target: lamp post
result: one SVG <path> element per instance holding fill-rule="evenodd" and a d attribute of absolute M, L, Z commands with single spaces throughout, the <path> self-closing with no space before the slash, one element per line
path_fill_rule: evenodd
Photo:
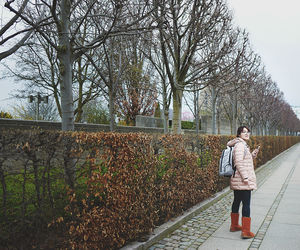
<path fill-rule="evenodd" d="M 29 103 L 33 103 L 31 102 L 35 101 L 37 102 L 36 107 L 36 120 L 39 120 L 39 106 L 42 101 L 45 103 L 48 103 L 48 96 L 41 96 L 39 92 L 38 91 L 37 95 L 29 95 Z"/>

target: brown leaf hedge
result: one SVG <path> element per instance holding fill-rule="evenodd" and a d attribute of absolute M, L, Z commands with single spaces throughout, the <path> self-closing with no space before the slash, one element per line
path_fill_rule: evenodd
<path fill-rule="evenodd" d="M 1 233 L 0 239 L 5 247 L 10 248 L 48 247 L 57 248 L 90 249 L 117 249 L 131 241 L 136 240 L 152 231 L 155 227 L 167 221 L 226 187 L 230 179 L 218 176 L 218 161 L 221 153 L 232 136 L 158 135 L 135 133 L 109 133 L 63 132 L 32 130 L 1 130 L 0 141 L 0 179 L 1 183 L 0 200 L 1 211 L 0 218 Z M 252 136 L 249 144 L 252 149 L 260 144 L 261 150 L 255 163 L 258 167 L 291 146 L 300 141 L 299 137 Z M 65 182 L 65 170 L 66 158 L 72 159 L 75 167 L 76 185 L 72 190 Z"/>

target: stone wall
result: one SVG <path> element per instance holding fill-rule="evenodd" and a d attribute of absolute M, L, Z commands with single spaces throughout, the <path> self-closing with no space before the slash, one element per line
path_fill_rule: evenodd
<path fill-rule="evenodd" d="M 137 115 L 136 118 L 136 126 L 138 127 L 159 128 L 163 128 L 163 119 L 161 118 L 147 116 Z"/>
<path fill-rule="evenodd" d="M 121 132 L 127 133 L 132 132 L 157 133 L 164 133 L 163 125 L 163 121 L 161 118 L 147 117 L 137 116 L 136 122 L 137 126 L 117 126 L 116 131 Z M 8 119 L 0 118 L 0 127 L 5 127 L 17 129 L 24 129 L 39 128 L 47 130 L 61 130 L 61 122 L 41 121 L 24 120 L 12 119 Z M 95 124 L 75 123 L 75 131 L 83 131 L 98 132 L 102 131 L 109 132 L 110 130 L 109 125 L 105 124 Z M 203 116 L 201 119 L 201 130 L 198 132 L 201 134 L 212 134 L 211 121 L 211 116 Z M 220 135 L 230 135 L 230 126 L 229 122 L 221 121 L 220 130 Z M 182 134 L 194 134 L 196 130 L 182 130 Z"/>
<path fill-rule="evenodd" d="M 205 131 L 206 134 L 212 134 L 212 117 L 210 116 L 201 116 L 201 130 Z M 222 135 L 229 135 L 231 134 L 231 130 L 230 123 L 228 120 L 220 120 L 219 126 L 221 136 Z M 216 134 L 218 134 L 218 122 L 216 122 Z"/>
<path fill-rule="evenodd" d="M 16 129 L 24 129 L 39 128 L 47 130 L 61 130 L 61 122 L 39 121 L 22 120 L 12 119 L 6 119 L 0 118 L 0 127 L 6 127 Z M 75 123 L 75 130 L 78 131 L 101 132 L 100 131 L 110 132 L 110 128 L 109 125 L 105 124 L 93 124 Z M 126 132 L 124 133 L 133 132 L 158 133 L 163 133 L 163 128 L 147 128 L 143 127 L 125 126 L 117 126 L 116 131 L 119 132 Z"/>

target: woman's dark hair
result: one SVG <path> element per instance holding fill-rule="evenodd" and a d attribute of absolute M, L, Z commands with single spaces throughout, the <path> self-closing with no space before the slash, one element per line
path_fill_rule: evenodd
<path fill-rule="evenodd" d="M 243 131 L 245 127 L 248 131 L 249 132 L 251 132 L 251 130 L 246 126 L 240 126 L 237 130 L 237 136 L 238 138 Z"/>

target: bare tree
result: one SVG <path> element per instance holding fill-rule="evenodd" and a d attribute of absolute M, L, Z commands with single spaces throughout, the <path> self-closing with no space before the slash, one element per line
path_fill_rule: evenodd
<path fill-rule="evenodd" d="M 16 61 L 17 67 L 12 67 L 6 66 L 9 72 L 6 77 L 13 77 L 16 81 L 20 81 L 24 84 L 24 88 L 16 91 L 15 97 L 20 98 L 27 98 L 33 92 L 39 91 L 40 93 L 53 96 L 56 104 L 59 115 L 62 116 L 60 100 L 60 93 L 59 84 L 60 80 L 59 69 L 59 63 L 55 49 L 38 34 L 34 37 L 30 38 L 30 44 L 28 44 L 15 53 L 15 57 L 12 59 Z M 74 112 L 75 118 L 75 122 L 80 122 L 82 117 L 83 107 L 90 101 L 98 97 L 102 92 L 101 88 L 99 88 L 99 83 L 94 81 L 96 72 L 90 63 L 82 57 L 80 57 L 73 63 L 73 87 L 74 99 L 73 103 L 75 108 Z M 55 42 L 55 37 L 53 37 L 53 42 Z"/>
<path fill-rule="evenodd" d="M 153 66 L 155 70 L 154 77 L 161 80 L 158 81 L 158 92 L 162 99 L 163 117 L 164 123 L 163 121 L 164 131 L 166 135 L 169 131 L 169 109 L 171 101 L 171 90 L 166 71 L 165 61 L 163 60 L 161 51 L 159 47 L 159 39 L 157 39 L 157 31 L 154 31 L 150 36 L 145 39 L 146 40 L 144 48 L 142 48 L 142 51 L 147 58 Z"/>
<path fill-rule="evenodd" d="M 135 125 L 135 119 L 137 115 L 150 115 L 154 114 L 154 110 L 157 99 L 157 89 L 155 80 L 151 76 L 153 73 L 153 67 L 148 61 L 141 49 L 144 44 L 142 40 L 137 37 L 132 37 L 126 41 L 127 46 L 125 50 L 126 52 L 126 58 L 123 59 L 127 62 L 127 66 L 124 73 L 122 77 L 122 85 L 119 86 L 118 91 L 117 99 L 118 99 L 117 105 L 120 116 L 125 118 L 127 124 Z"/>
<path fill-rule="evenodd" d="M 183 92 L 187 86 L 197 82 L 199 87 L 205 86 L 213 82 L 211 75 L 213 63 L 219 58 L 225 55 L 225 51 L 231 46 L 227 42 L 220 43 L 214 54 L 209 54 L 211 61 L 205 54 L 209 45 L 206 38 L 214 36 L 215 39 L 220 39 L 224 34 L 223 30 L 230 28 L 231 17 L 225 4 L 221 0 L 195 1 L 170 1 L 166 0 L 160 5 L 156 14 L 159 24 L 159 37 L 162 54 L 169 82 L 171 86 L 173 99 L 173 133 L 180 133 L 181 127 L 181 113 Z"/>
<path fill-rule="evenodd" d="M 152 10 L 148 1 L 92 1 L 92 0 L 72 2 L 68 0 L 52 1 L 37 1 L 28 7 L 28 11 L 24 13 L 20 13 L 11 5 L 13 1 L 9 2 L 5 5 L 10 10 L 19 16 L 38 33 L 56 50 L 59 61 L 59 71 L 62 114 L 62 130 L 74 130 L 74 115 L 73 98 L 72 83 L 73 63 L 82 55 L 87 51 L 98 47 L 110 36 L 115 36 L 122 33 L 128 33 L 136 31 L 136 28 L 132 29 L 133 25 L 140 23 L 147 17 Z M 90 36 L 87 36 L 84 40 L 80 39 L 83 25 L 84 22 L 89 22 L 90 28 L 89 27 Z M 143 12 L 134 12 L 136 4 L 144 6 Z M 49 38 L 49 34 L 57 34 L 57 39 L 58 43 L 56 44 Z M 38 25 L 35 20 L 39 20 Z"/>
<path fill-rule="evenodd" d="M 15 53 L 14 61 L 16 61 L 16 66 L 12 67 L 6 66 L 7 71 L 6 77 L 14 78 L 15 81 L 21 81 L 24 85 L 24 89 L 18 89 L 14 96 L 20 99 L 26 98 L 34 92 L 39 92 L 43 94 L 52 95 L 54 98 L 57 108 L 58 112 L 61 117 L 60 97 L 59 84 L 59 64 L 57 59 L 56 52 L 51 45 L 45 42 L 41 36 L 38 35 L 30 38 L 30 43 L 23 47 Z"/>
<path fill-rule="evenodd" d="M 200 101 L 200 90 L 201 89 L 197 88 L 197 84 L 193 84 L 192 88 L 192 91 L 186 92 L 184 96 L 183 97 L 185 100 L 185 102 L 192 114 L 193 114 L 196 128 L 196 133 L 199 134 L 200 120 L 200 111 L 204 101 L 203 99 L 201 104 Z M 192 106 L 191 104 L 192 102 Z"/>
<path fill-rule="evenodd" d="M 261 74 L 256 81 L 251 84 L 251 86 L 247 85 L 248 91 L 244 92 L 242 100 L 243 101 L 243 105 L 249 113 L 252 112 L 253 121 L 257 130 L 257 134 L 267 135 L 270 133 L 271 125 L 273 122 L 272 114 L 274 108 L 275 100 L 280 98 L 281 94 L 276 84 L 271 79 L 270 75 L 267 75 L 264 69 L 262 69 Z M 247 120 L 249 119 L 247 116 Z"/>
<path fill-rule="evenodd" d="M 7 47 L 4 51 L 0 52 L 0 61 L 6 58 L 15 53 L 18 49 L 24 45 L 27 40 L 32 34 L 33 30 L 31 27 L 27 27 L 21 23 L 17 23 L 19 22 L 19 17 L 23 12 L 29 1 L 30 0 L 24 0 L 23 2 L 22 0 L 20 7 L 17 11 L 17 13 L 12 17 L 4 24 L 3 25 L 1 21 L 0 38 L 1 38 L 0 42 L 0 46 L 2 46 L 2 48 Z M 4 4 L 9 6 L 10 2 L 8 1 Z M 13 41 L 13 45 L 8 44 Z M 3 8 L 4 6 L 0 6 Z M 3 10 L 2 13 L 3 15 Z M 17 26 L 18 28 L 15 27 Z"/>
<path fill-rule="evenodd" d="M 202 57 L 206 58 L 209 63 L 210 71 L 208 75 L 212 80 L 213 82 L 208 86 L 211 97 L 212 133 L 215 134 L 216 132 L 216 128 L 217 116 L 220 117 L 219 110 L 220 112 L 220 105 L 219 96 L 222 92 L 222 95 L 235 89 L 238 84 L 233 84 L 236 80 L 237 68 L 242 68 L 243 66 L 241 59 L 244 56 L 247 38 L 244 32 L 239 29 L 234 30 L 229 26 L 225 28 L 227 29 L 222 29 L 217 32 L 223 35 L 213 36 L 207 37 L 208 44 L 207 49 L 203 54 Z M 216 53 L 219 57 L 215 57 Z"/>
<path fill-rule="evenodd" d="M 43 102 L 39 102 L 39 100 L 34 101 L 30 103 L 31 102 L 28 102 L 24 104 L 18 104 L 13 106 L 13 113 L 15 118 L 26 120 L 38 120 L 53 121 L 57 121 L 59 116 L 56 109 L 55 104 L 52 98 L 51 97 L 47 103 Z"/>
<path fill-rule="evenodd" d="M 241 104 L 241 94 L 244 90 L 248 91 L 247 87 L 247 83 L 253 82 L 257 76 L 261 65 L 261 61 L 259 56 L 253 52 L 249 43 L 248 36 L 244 31 L 241 37 L 240 44 L 240 48 L 237 47 L 236 50 L 233 50 L 233 54 L 235 59 L 235 64 L 233 68 L 232 75 L 228 80 L 228 84 L 226 84 L 226 88 L 222 91 L 223 96 L 226 96 L 226 98 L 222 98 L 221 104 L 224 112 L 231 125 L 231 132 L 233 135 L 236 131 L 237 127 L 238 112 L 239 104 Z"/>
<path fill-rule="evenodd" d="M 119 37 L 112 37 L 107 39 L 103 44 L 92 56 L 85 53 L 86 57 L 91 63 L 97 72 L 98 78 L 95 79 L 97 85 L 103 83 L 104 86 L 102 88 L 106 98 L 108 102 L 109 109 L 110 125 L 110 130 L 114 131 L 116 126 L 115 122 L 116 112 L 116 98 L 118 89 L 121 84 L 121 78 L 127 66 L 127 64 L 124 59 L 125 58 L 123 46 L 123 40 L 121 36 Z"/>

